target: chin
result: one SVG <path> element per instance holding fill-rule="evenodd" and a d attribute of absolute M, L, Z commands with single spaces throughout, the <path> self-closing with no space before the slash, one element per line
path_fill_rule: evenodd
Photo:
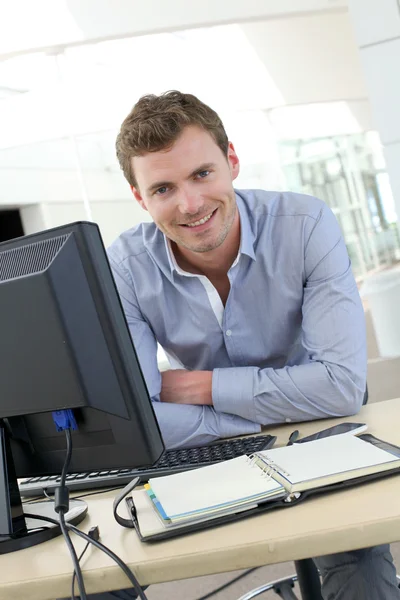
<path fill-rule="evenodd" d="M 187 247 L 193 251 L 199 253 L 203 253 L 210 252 L 216 249 L 223 243 L 219 240 L 214 240 L 212 241 L 206 241 L 200 242 L 195 246 L 191 248 Z"/>

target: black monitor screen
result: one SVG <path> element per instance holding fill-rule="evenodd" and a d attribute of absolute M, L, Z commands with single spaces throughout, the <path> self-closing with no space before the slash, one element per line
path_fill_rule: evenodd
<path fill-rule="evenodd" d="M 93 223 L 74 223 L 0 244 L 0 419 L 5 419 L 10 439 L 17 477 L 25 477 L 60 473 L 65 459 L 65 436 L 56 430 L 51 411 L 73 409 L 78 429 L 72 432 L 73 450 L 70 471 L 78 472 L 152 465 L 163 454 L 164 446 L 146 386 L 134 348 L 97 225 Z"/>

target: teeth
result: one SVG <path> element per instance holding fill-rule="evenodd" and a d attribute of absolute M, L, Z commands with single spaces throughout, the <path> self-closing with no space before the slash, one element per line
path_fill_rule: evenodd
<path fill-rule="evenodd" d="M 213 213 L 211 213 L 211 214 L 196 222 L 189 224 L 186 225 L 189 227 L 193 227 L 198 226 L 207 222 L 211 217 Z"/>

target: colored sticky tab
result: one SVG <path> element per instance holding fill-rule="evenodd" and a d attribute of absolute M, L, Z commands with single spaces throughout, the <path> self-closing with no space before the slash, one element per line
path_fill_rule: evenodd
<path fill-rule="evenodd" d="M 162 519 L 166 521 L 170 521 L 169 517 L 168 516 L 165 512 L 161 504 L 156 497 L 152 489 L 151 488 L 150 484 L 145 484 L 144 487 L 146 491 L 154 505 L 156 509 L 162 518 Z"/>

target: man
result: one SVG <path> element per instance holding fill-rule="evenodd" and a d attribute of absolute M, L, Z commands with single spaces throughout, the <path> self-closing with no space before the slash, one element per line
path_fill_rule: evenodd
<path fill-rule="evenodd" d="M 235 191 L 232 184 L 239 172 L 239 160 L 217 114 L 193 96 L 174 91 L 158 96 L 142 97 L 122 124 L 117 140 L 117 157 L 137 201 L 150 215 L 155 223 L 142 224 L 122 234 L 109 249 L 109 257 L 133 339 L 167 448 L 200 444 L 227 436 L 260 432 L 262 425 L 356 414 L 362 405 L 366 384 L 366 352 L 364 314 L 340 230 L 331 210 L 318 199 L 298 194 L 257 190 Z M 388 545 L 315 559 L 323 575 L 323 596 L 330 600 L 392 600 L 400 598 Z M 157 342 L 163 347 L 175 369 L 160 374 L 157 366 Z"/>

